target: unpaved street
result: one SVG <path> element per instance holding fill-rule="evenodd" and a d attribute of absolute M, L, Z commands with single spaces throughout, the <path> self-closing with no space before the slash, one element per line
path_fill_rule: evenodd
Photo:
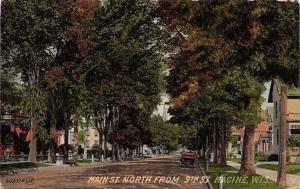
<path fill-rule="evenodd" d="M 192 189 L 206 189 L 207 187 L 201 175 L 198 167 L 179 167 L 179 156 L 173 156 L 171 157 L 163 157 L 152 159 L 148 159 L 136 161 L 130 161 L 114 163 L 107 163 L 97 164 L 75 167 L 54 167 L 41 169 L 37 171 L 29 173 L 21 173 L 10 176 L 1 177 L 1 181 L 3 188 L 84 188 L 116 188 L 152 188 L 177 189 L 181 188 Z M 15 178 L 15 181 L 10 180 Z"/>

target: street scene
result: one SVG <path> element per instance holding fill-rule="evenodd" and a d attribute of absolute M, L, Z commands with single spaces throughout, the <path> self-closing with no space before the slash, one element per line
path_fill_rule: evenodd
<path fill-rule="evenodd" d="M 300 0 L 294 0 L 122 0 L 1 0 L 0 72 L 0 188 L 103 188 L 219 189 L 300 189 Z"/>

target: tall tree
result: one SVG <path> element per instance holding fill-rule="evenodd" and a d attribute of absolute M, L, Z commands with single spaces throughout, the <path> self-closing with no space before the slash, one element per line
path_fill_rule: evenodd
<path fill-rule="evenodd" d="M 38 117 L 39 102 L 38 101 L 40 88 L 39 87 L 40 83 L 48 66 L 53 62 L 52 51 L 53 44 L 57 39 L 61 39 L 63 35 L 62 29 L 63 31 L 68 25 L 63 18 L 67 16 L 69 8 L 67 8 L 68 1 L 45 1 L 37 3 L 33 1 L 23 1 L 7 0 L 9 1 L 4 1 L 1 7 L 2 17 L 1 27 L 2 29 L 2 38 L 1 42 L 2 50 L 2 57 L 5 62 L 5 66 L 11 67 L 15 67 L 21 71 L 22 77 L 28 86 L 29 105 L 31 122 L 32 139 L 30 145 L 29 161 L 36 162 L 37 135 L 36 131 L 40 121 Z"/>
<path fill-rule="evenodd" d="M 296 62 L 299 57 L 299 48 L 297 40 L 297 32 L 292 33 L 291 29 L 298 30 L 297 19 L 297 8 L 296 3 L 286 4 L 268 1 L 232 1 L 227 2 L 213 1 L 214 2 L 192 1 L 160 1 L 162 20 L 166 25 L 174 30 L 174 41 L 177 42 L 177 47 L 171 57 L 169 62 L 171 67 L 169 81 L 170 86 L 169 91 L 173 99 L 172 103 L 180 105 L 188 100 L 195 93 L 203 89 L 209 82 L 217 79 L 228 71 L 238 68 L 248 72 L 253 79 L 262 82 L 276 76 L 283 78 L 287 82 L 295 82 L 297 75 L 296 73 L 299 67 Z M 252 126 L 245 131 L 251 140 L 246 140 L 245 149 L 248 146 L 251 153 L 246 155 L 252 162 L 246 161 L 242 161 L 240 174 L 250 174 L 254 172 L 250 165 L 253 167 L 253 150 L 252 146 L 253 131 L 254 127 Z M 245 109 L 246 116 L 248 111 L 252 112 L 254 117 L 257 117 L 257 109 L 259 105 L 255 99 L 251 106 L 251 99 L 242 99 L 243 103 L 248 101 L 249 110 Z M 286 52 L 288 51 L 279 52 L 282 47 L 292 52 L 290 57 Z M 288 78 L 281 74 L 292 73 L 296 77 Z M 290 26 L 285 28 L 283 23 Z M 244 168 L 248 166 L 248 171 Z M 275 43 L 278 45 L 271 45 Z"/>
<path fill-rule="evenodd" d="M 113 157 L 119 159 L 120 149 L 128 144 L 124 139 L 130 135 L 130 127 L 140 135 L 143 133 L 143 128 L 147 123 L 152 112 L 160 100 L 162 61 L 164 58 L 165 41 L 160 40 L 167 36 L 165 30 L 156 23 L 157 15 L 157 10 L 154 3 L 149 1 L 133 0 L 128 1 L 113 1 L 109 2 L 95 14 L 94 18 L 91 22 L 88 30 L 89 38 L 95 45 L 94 52 L 87 60 L 91 65 L 95 65 L 95 69 L 86 78 L 85 83 L 89 92 L 89 103 L 90 101 L 96 128 L 99 133 L 100 141 L 104 140 L 104 148 L 109 137 L 113 147 Z M 102 145 L 100 145 L 100 151 L 102 151 Z M 141 142 L 138 136 L 136 139 Z"/>

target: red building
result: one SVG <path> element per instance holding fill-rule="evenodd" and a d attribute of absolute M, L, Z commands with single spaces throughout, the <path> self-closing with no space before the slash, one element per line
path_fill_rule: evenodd
<path fill-rule="evenodd" d="M 259 152 L 261 152 L 268 153 L 270 149 L 271 145 L 271 139 L 269 135 L 270 130 L 270 126 L 267 120 L 267 112 L 265 111 L 264 110 L 261 114 L 261 121 L 257 126 L 255 129 L 255 135 L 254 137 L 256 150 Z M 243 142 L 244 128 L 240 129 L 235 129 L 232 131 L 232 135 L 238 137 L 238 148 L 240 149 L 240 153 L 242 150 Z"/>

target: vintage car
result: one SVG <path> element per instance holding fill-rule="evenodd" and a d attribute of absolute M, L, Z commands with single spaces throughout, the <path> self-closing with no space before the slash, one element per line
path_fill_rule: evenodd
<path fill-rule="evenodd" d="M 181 152 L 180 166 L 189 165 L 195 166 L 196 164 L 196 155 L 195 151 L 188 150 L 190 151 Z"/>

